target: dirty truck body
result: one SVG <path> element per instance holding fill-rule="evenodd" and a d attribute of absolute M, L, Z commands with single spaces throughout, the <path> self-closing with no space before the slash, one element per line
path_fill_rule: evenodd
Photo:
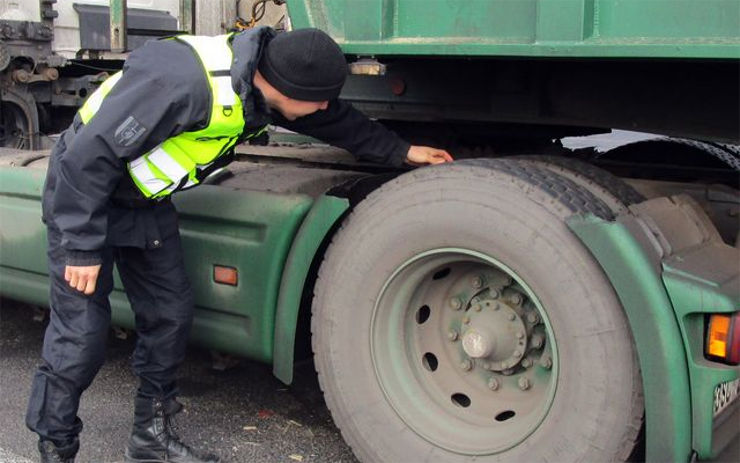
<path fill-rule="evenodd" d="M 459 160 L 452 165 L 407 171 L 356 163 L 344 153 L 313 143 L 239 147 L 239 160 L 195 189 L 176 195 L 186 261 L 198 305 L 191 339 L 207 348 L 272 364 L 275 376 L 290 384 L 294 363 L 312 350 L 321 385 L 336 424 L 361 461 L 625 460 L 633 456 L 670 461 L 711 458 L 736 436 L 739 416 L 740 273 L 738 243 L 738 61 L 740 57 L 740 3 L 728 0 L 595 1 L 591 0 L 369 1 L 287 0 L 291 27 L 318 27 L 330 33 L 345 50 L 352 73 L 342 95 L 413 142 L 446 146 Z M 32 150 L 3 150 L 0 162 L 0 291 L 3 296 L 46 307 L 48 286 L 40 197 L 48 154 L 38 133 L 60 125 L 105 76 L 83 72 L 84 67 L 121 66 L 114 39 L 93 45 L 89 26 L 108 14 L 107 1 L 74 7 L 80 25 L 61 32 L 49 1 L 38 3 L 41 19 L 22 30 L 62 33 L 79 51 L 70 59 L 40 35 L 14 39 L 7 33 L 0 45 L 9 57 L 2 71 L 4 146 Z M 174 30 L 199 31 L 198 2 L 128 2 L 139 21 L 128 37 L 148 37 Z M 636 143 L 605 152 L 564 149 L 558 140 L 568 136 L 604 133 L 613 127 L 673 136 Z M 134 321 L 119 279 L 111 298 L 114 325 L 131 328 Z M 37 42 L 49 47 L 47 55 L 30 51 Z M 291 135 L 277 133 L 273 140 L 290 141 Z M 18 21 L 0 22 L 21 31 Z"/>

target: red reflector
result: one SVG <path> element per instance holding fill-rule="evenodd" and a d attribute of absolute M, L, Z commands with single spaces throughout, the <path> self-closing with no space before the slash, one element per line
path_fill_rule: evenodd
<path fill-rule="evenodd" d="M 236 286 L 238 282 L 238 272 L 236 268 L 216 265 L 214 265 L 213 277 L 215 282 L 218 283 Z"/>
<path fill-rule="evenodd" d="M 740 311 L 733 314 L 712 314 L 709 318 L 709 323 L 705 346 L 705 354 L 712 359 L 722 361 L 729 364 L 734 365 L 740 364 Z"/>
<path fill-rule="evenodd" d="M 740 312 L 736 312 L 734 315 L 730 332 L 731 334 L 731 338 L 730 344 L 728 347 L 728 362 L 734 365 L 740 364 Z"/>

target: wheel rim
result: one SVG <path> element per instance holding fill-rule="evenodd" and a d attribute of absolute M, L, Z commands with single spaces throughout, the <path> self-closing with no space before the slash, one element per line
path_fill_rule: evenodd
<path fill-rule="evenodd" d="M 508 267 L 490 256 L 461 248 L 445 248 L 422 253 L 403 263 L 386 282 L 374 307 L 371 324 L 371 353 L 375 374 L 387 400 L 401 419 L 417 434 L 438 447 L 464 455 L 483 455 L 501 452 L 522 442 L 541 424 L 548 412 L 555 394 L 558 374 L 557 348 L 549 320 L 539 301 L 523 280 Z"/>
<path fill-rule="evenodd" d="M 20 108 L 14 104 L 4 104 L 0 114 L 0 147 L 4 147 L 16 149 L 25 149 L 30 147 L 30 143 L 28 125 L 24 114 Z"/>

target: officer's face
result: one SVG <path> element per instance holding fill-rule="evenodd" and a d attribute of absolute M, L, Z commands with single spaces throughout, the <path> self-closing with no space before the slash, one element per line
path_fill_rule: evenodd
<path fill-rule="evenodd" d="M 312 114 L 318 111 L 327 109 L 329 102 L 325 101 L 316 102 L 310 101 L 297 100 L 289 98 L 285 98 L 278 102 L 276 109 L 288 120 L 292 121 L 297 119 L 297 118 Z"/>

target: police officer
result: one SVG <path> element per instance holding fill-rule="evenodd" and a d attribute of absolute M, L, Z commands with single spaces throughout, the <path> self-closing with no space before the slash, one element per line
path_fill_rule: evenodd
<path fill-rule="evenodd" d="M 40 436 L 39 447 L 42 462 L 74 462 L 83 423 L 77 415 L 80 397 L 101 367 L 110 320 L 109 295 L 113 287 L 112 269 L 115 262 L 135 316 L 137 339 L 132 366 L 140 381 L 135 400 L 134 423 L 124 459 L 128 462 L 216 462 L 219 458 L 184 445 L 172 430 L 172 418 L 181 408 L 176 398 L 175 371 L 183 359 L 193 315 L 193 294 L 185 273 L 175 210 L 169 198 L 177 191 L 198 185 L 210 172 L 230 162 L 234 145 L 261 135 L 270 122 L 349 150 L 362 160 L 392 165 L 441 163 L 453 160 L 447 152 L 423 146 L 412 146 L 337 98 L 347 75 L 344 54 L 328 35 L 313 28 L 278 34 L 266 27 L 233 34 L 215 37 L 183 36 L 150 42 L 130 55 L 122 71 L 110 77 L 85 103 L 52 151 L 43 196 L 43 218 L 48 230 L 48 255 L 51 285 L 51 315 L 43 346 L 43 362 L 34 375 L 26 425 Z"/>

